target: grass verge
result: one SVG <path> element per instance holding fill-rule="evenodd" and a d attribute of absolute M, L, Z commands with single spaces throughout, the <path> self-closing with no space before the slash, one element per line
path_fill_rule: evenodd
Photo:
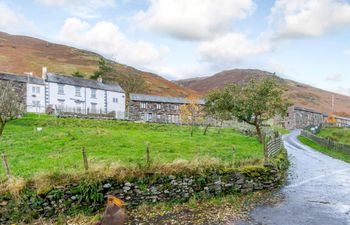
<path fill-rule="evenodd" d="M 348 128 L 341 128 L 337 127 L 335 128 L 324 128 L 316 135 L 318 136 L 329 139 L 336 142 L 344 144 L 350 144 L 350 129 Z"/>
<path fill-rule="evenodd" d="M 338 159 L 342 160 L 346 162 L 350 163 L 350 155 L 344 152 L 342 152 L 337 150 L 329 149 L 318 144 L 302 136 L 298 136 L 298 140 L 304 144 L 316 150 L 332 157 Z"/>

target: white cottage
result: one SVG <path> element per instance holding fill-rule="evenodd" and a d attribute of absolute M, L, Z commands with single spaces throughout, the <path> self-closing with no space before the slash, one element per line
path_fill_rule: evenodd
<path fill-rule="evenodd" d="M 47 73 L 45 67 L 43 70 L 42 78 L 36 78 L 32 76 L 21 76 L 17 75 L 0 73 L 0 81 L 8 81 L 15 82 L 20 89 L 24 91 L 22 94 L 27 107 L 27 112 L 40 113 L 44 113 L 49 108 L 53 109 L 55 113 L 59 113 L 92 114 L 113 114 L 118 119 L 124 119 L 125 115 L 125 93 L 119 85 L 115 84 L 107 84 L 102 82 L 102 79 L 94 80 L 90 80 L 67 76 L 51 73 Z"/>

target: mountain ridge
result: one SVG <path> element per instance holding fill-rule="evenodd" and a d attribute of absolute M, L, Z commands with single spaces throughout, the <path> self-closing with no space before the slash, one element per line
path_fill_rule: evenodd
<path fill-rule="evenodd" d="M 260 78 L 276 76 L 283 87 L 287 89 L 286 97 L 290 99 L 295 105 L 316 110 L 323 113 L 332 113 L 332 96 L 335 97 L 336 112 L 350 112 L 350 96 L 346 96 L 328 91 L 288 79 L 285 79 L 277 76 L 273 73 L 256 69 L 233 69 L 223 71 L 210 76 L 180 80 L 174 81 L 178 84 L 196 91 L 202 94 L 204 94 L 213 89 L 223 87 L 228 83 L 244 83 L 252 79 L 258 79 Z"/>
<path fill-rule="evenodd" d="M 78 71 L 84 74 L 86 79 L 98 69 L 99 60 L 102 56 L 93 52 L 68 46 L 61 44 L 57 44 L 36 38 L 20 35 L 13 35 L 6 33 L 0 31 L 0 71 L 9 73 L 22 74 L 29 72 L 33 72 L 34 76 L 41 76 L 41 71 L 43 66 L 47 67 L 49 72 L 52 72 L 67 75 L 71 75 Z M 123 73 L 132 73 L 144 78 L 147 84 L 147 88 L 141 94 L 162 95 L 176 97 L 186 97 L 192 95 L 198 96 L 198 93 L 190 89 L 178 85 L 156 74 L 139 70 L 129 66 L 106 59 L 113 64 L 113 66 L 116 72 L 116 76 Z"/>

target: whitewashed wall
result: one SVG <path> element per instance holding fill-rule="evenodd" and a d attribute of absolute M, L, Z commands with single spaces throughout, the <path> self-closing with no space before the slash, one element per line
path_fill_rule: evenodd
<path fill-rule="evenodd" d="M 120 119 L 124 119 L 125 109 L 125 94 L 123 93 L 102 90 L 96 89 L 96 98 L 92 98 L 91 94 L 92 90 L 89 88 L 81 87 L 81 96 L 76 96 L 76 90 L 75 86 L 69 85 L 64 84 L 64 94 L 59 94 L 59 86 L 57 83 L 53 83 L 49 82 L 48 85 L 49 100 L 48 105 L 51 105 L 55 108 L 61 105 L 60 100 L 64 100 L 64 105 L 62 106 L 66 109 L 72 109 L 76 110 L 80 105 L 76 102 L 81 100 L 80 106 L 83 113 L 88 112 L 93 113 L 91 108 L 93 103 L 95 103 L 97 112 L 98 113 L 102 111 L 104 114 L 106 111 L 105 104 L 105 100 L 107 97 L 107 112 L 116 112 L 116 118 Z M 118 99 L 118 102 L 113 101 L 113 99 Z"/>
<path fill-rule="evenodd" d="M 125 94 L 123 93 L 108 91 L 107 92 L 107 112 L 114 111 L 116 112 L 116 117 L 119 119 L 124 119 L 125 117 Z M 117 99 L 117 102 L 114 101 L 114 99 Z"/>
<path fill-rule="evenodd" d="M 27 112 L 38 113 L 45 113 L 45 85 L 33 84 L 27 83 L 26 90 L 26 97 Z"/>

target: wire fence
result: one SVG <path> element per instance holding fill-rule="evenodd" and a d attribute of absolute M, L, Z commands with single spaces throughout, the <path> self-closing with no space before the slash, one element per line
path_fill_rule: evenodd
<path fill-rule="evenodd" d="M 301 135 L 306 138 L 326 148 L 336 150 L 344 152 L 348 154 L 350 154 L 350 145 L 346 144 L 339 143 L 328 139 L 317 136 L 307 131 L 303 130 L 302 132 L 301 130 Z"/>

